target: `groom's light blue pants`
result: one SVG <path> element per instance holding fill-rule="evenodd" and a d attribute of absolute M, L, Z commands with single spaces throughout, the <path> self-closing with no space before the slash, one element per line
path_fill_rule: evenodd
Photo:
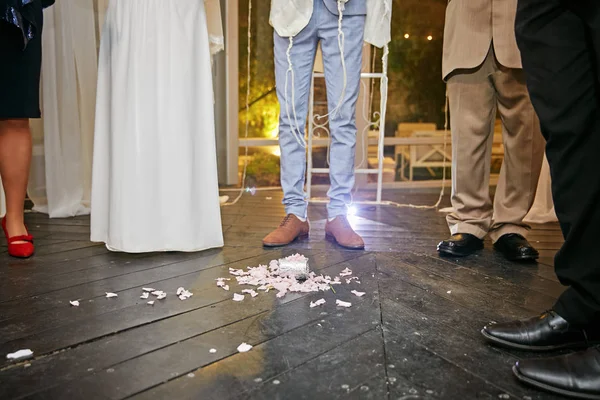
<path fill-rule="evenodd" d="M 321 0 L 315 0 L 313 14 L 309 23 L 293 40 L 290 55 L 294 73 L 293 86 L 287 54 L 291 41 L 275 33 L 274 41 L 275 69 L 277 92 L 281 110 L 279 124 L 279 140 L 281 152 L 281 183 L 284 195 L 283 202 L 287 214 L 293 214 L 306 219 L 307 211 L 307 201 L 305 189 L 306 150 L 294 135 L 294 129 L 304 137 L 309 101 L 309 95 L 316 51 L 320 41 L 322 50 L 329 111 L 334 110 L 338 106 L 343 87 L 343 72 L 340 48 L 338 41 L 338 16 L 329 11 Z M 359 93 L 365 16 L 343 15 L 342 26 L 344 34 L 344 57 L 347 75 L 345 94 L 338 111 L 333 117 L 329 117 L 331 144 L 329 157 L 330 179 L 331 184 L 328 194 L 330 201 L 327 208 L 329 218 L 346 214 L 355 180 L 354 175 L 355 152 L 357 132 L 356 123 L 356 105 Z"/>

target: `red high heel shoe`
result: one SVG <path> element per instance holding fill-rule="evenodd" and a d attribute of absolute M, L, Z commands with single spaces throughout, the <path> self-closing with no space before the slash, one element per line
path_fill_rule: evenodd
<path fill-rule="evenodd" d="M 6 237 L 8 244 L 8 251 L 9 255 L 18 258 L 28 258 L 32 256 L 34 252 L 33 238 L 30 234 L 17 236 L 9 237 L 8 232 L 6 226 L 6 218 L 2 218 L 2 228 Z M 22 243 L 14 243 L 16 242 L 24 242 Z"/>

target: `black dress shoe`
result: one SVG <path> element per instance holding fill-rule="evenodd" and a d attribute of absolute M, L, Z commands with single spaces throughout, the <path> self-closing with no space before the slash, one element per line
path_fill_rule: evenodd
<path fill-rule="evenodd" d="M 518 234 L 512 233 L 510 234 L 506 234 L 500 237 L 494 244 L 495 249 L 504 255 L 504 257 L 510 261 L 536 261 L 539 257 L 539 253 L 524 237 Z"/>
<path fill-rule="evenodd" d="M 549 311 L 539 316 L 523 321 L 517 321 L 490 325 L 483 328 L 482 333 L 487 340 L 494 344 L 514 349 L 533 351 L 549 351 L 566 348 L 583 348 L 600 343 L 600 330 L 596 327 L 588 329 L 576 328 L 571 325 L 554 311 Z"/>
<path fill-rule="evenodd" d="M 583 352 L 552 358 L 519 361 L 514 367 L 513 371 L 516 377 L 523 382 L 544 390 L 558 394 L 575 398 L 600 400 L 600 350 L 594 347 Z"/>
<path fill-rule="evenodd" d="M 459 234 L 461 233 L 452 235 L 449 239 L 443 241 L 438 244 L 437 249 L 440 255 L 454 257 L 462 257 L 470 255 L 479 250 L 483 249 L 484 245 L 482 240 L 471 234 Z"/>

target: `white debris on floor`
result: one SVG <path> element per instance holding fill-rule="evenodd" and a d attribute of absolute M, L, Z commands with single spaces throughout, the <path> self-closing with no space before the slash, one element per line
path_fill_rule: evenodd
<path fill-rule="evenodd" d="M 226 284 L 225 281 L 230 281 L 230 279 L 228 278 L 218 278 L 216 279 L 217 283 L 217 286 L 222 288 L 227 291 L 229 291 L 229 285 Z"/>
<path fill-rule="evenodd" d="M 312 308 L 317 307 L 326 303 L 325 299 L 320 299 L 318 300 L 310 303 L 310 308 Z"/>
<path fill-rule="evenodd" d="M 256 267 L 248 267 L 246 271 L 241 269 L 237 269 L 230 268 L 230 273 L 235 276 L 240 285 L 247 285 L 256 286 L 258 291 L 262 291 L 267 292 L 271 289 L 278 290 L 277 297 L 280 298 L 290 292 L 303 293 L 323 291 L 329 290 L 332 285 L 341 284 L 339 277 L 337 281 L 322 275 L 317 276 L 314 272 L 309 272 L 304 281 L 298 281 L 294 276 L 284 275 L 280 274 L 278 261 L 274 260 L 270 262 L 269 266 L 263 265 Z M 300 255 L 294 255 L 293 258 L 298 258 Z"/>
<path fill-rule="evenodd" d="M 80 304 L 78 300 L 74 300 L 76 301 L 71 301 L 69 302 L 71 306 L 75 307 L 79 307 Z"/>
<path fill-rule="evenodd" d="M 217 352 L 217 350 L 213 348 L 208 351 L 213 354 Z"/>
<path fill-rule="evenodd" d="M 336 305 L 340 307 L 343 307 L 348 308 L 352 306 L 353 305 L 349 302 L 345 302 L 341 300 L 337 299 L 336 301 Z"/>
<path fill-rule="evenodd" d="M 34 353 L 29 349 L 23 349 L 13 353 L 10 353 L 5 357 L 9 360 L 15 360 L 27 358 L 31 357 Z"/>
<path fill-rule="evenodd" d="M 239 302 L 243 301 L 245 297 L 246 296 L 235 293 L 233 297 L 233 300 Z"/>
<path fill-rule="evenodd" d="M 148 299 L 149 295 L 149 293 L 148 292 L 144 292 L 140 297 L 142 299 Z"/>
<path fill-rule="evenodd" d="M 180 300 L 186 300 L 194 295 L 193 294 L 193 293 L 187 290 L 182 287 L 178 288 L 176 293 Z"/>
<path fill-rule="evenodd" d="M 151 288 L 143 288 L 143 291 L 148 292 L 153 292 L 157 289 Z"/>
<path fill-rule="evenodd" d="M 119 296 L 115 293 L 110 292 L 106 292 L 106 298 L 112 298 L 117 297 Z"/>
<path fill-rule="evenodd" d="M 238 351 L 238 352 L 242 353 L 247 352 L 252 349 L 252 346 L 246 343 L 243 343 L 239 345 L 237 349 Z"/>
<path fill-rule="evenodd" d="M 151 294 L 156 297 L 157 300 L 161 300 L 167 297 L 167 293 L 163 291 L 159 290 L 154 290 L 156 291 L 152 291 Z"/>
<path fill-rule="evenodd" d="M 250 297 L 254 297 L 258 296 L 258 293 L 255 291 L 251 289 L 245 289 L 241 291 L 243 292 L 242 293 L 249 294 L 252 296 Z"/>
<path fill-rule="evenodd" d="M 147 304 L 150 305 L 154 305 L 154 301 L 148 301 Z"/>
<path fill-rule="evenodd" d="M 290 293 L 305 293 L 331 290 L 335 293 L 332 285 L 342 285 L 342 277 L 346 277 L 346 284 L 355 283 L 360 284 L 359 278 L 354 276 L 348 277 L 354 273 L 347 267 L 335 277 L 320 275 L 308 270 L 308 260 L 305 256 L 298 254 L 293 255 L 279 260 L 272 260 L 268 265 L 260 265 L 256 267 L 247 267 L 246 270 L 242 269 L 229 268 L 229 273 L 234 276 L 239 285 L 248 285 L 257 287 L 258 291 L 268 292 L 272 289 L 277 290 L 277 297 L 281 298 Z M 229 286 L 224 283 L 230 278 L 216 278 L 217 286 L 229 291 Z M 310 307 L 314 308 L 325 304 L 325 299 L 321 299 L 310 303 Z M 342 307 L 351 307 L 352 303 L 337 300 L 336 305 Z M 250 289 L 245 289 L 241 292 L 256 297 L 259 293 Z M 234 294 L 233 300 L 239 302 L 244 300 L 244 295 Z M 354 290 L 350 292 L 359 298 L 367 293 Z"/>

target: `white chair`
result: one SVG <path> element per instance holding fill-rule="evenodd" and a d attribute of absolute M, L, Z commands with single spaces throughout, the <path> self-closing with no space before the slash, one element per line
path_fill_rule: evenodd
<path fill-rule="evenodd" d="M 415 131 L 436 131 L 436 123 L 399 123 L 394 137 L 400 137 L 407 138 L 412 136 Z M 395 145 L 394 158 L 398 169 L 400 169 L 400 176 L 402 180 L 406 180 L 405 171 L 406 167 L 410 165 L 410 148 L 413 146 L 403 145 Z"/>
<path fill-rule="evenodd" d="M 443 130 L 429 130 L 427 131 L 415 131 L 411 137 L 423 138 L 426 137 L 435 139 L 435 144 L 419 145 L 410 146 L 409 165 L 409 180 L 412 181 L 414 177 L 414 168 L 426 168 L 431 176 L 436 176 L 432 168 L 439 168 L 451 166 L 452 158 L 451 138 L 450 133 Z"/>

